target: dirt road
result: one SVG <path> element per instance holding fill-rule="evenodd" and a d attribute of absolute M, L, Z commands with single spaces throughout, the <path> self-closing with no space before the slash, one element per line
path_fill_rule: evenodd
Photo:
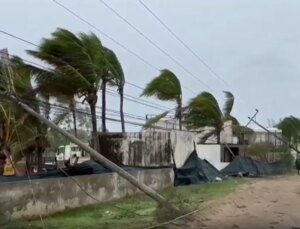
<path fill-rule="evenodd" d="M 212 208 L 197 214 L 192 217 L 192 221 L 185 220 L 185 221 L 177 222 L 177 226 L 174 225 L 169 228 L 189 228 L 193 229 L 204 228 L 218 228 L 222 229 L 227 228 L 279 228 L 300 229 L 300 176 L 288 176 L 265 179 L 254 179 L 227 198 L 220 201 Z"/>

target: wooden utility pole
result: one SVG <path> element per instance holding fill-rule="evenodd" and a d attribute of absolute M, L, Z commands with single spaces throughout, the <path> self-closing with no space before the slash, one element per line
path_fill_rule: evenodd
<path fill-rule="evenodd" d="M 37 118 L 42 122 L 46 124 L 47 126 L 52 128 L 67 138 L 72 142 L 76 144 L 89 153 L 92 157 L 96 159 L 108 168 L 117 173 L 136 187 L 153 199 L 158 202 L 160 206 L 164 207 L 171 211 L 175 213 L 179 213 L 179 209 L 172 205 L 161 195 L 155 191 L 151 188 L 140 182 L 134 177 L 129 173 L 109 160 L 87 145 L 75 137 L 59 127 L 52 122 L 47 119 L 36 112 L 31 108 L 27 105 L 12 96 L 8 97 L 19 105 L 25 110 L 29 113 Z"/>

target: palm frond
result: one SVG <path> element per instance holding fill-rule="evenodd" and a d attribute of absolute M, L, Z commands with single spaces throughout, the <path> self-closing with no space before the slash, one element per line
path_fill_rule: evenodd
<path fill-rule="evenodd" d="M 145 128 L 153 128 L 155 124 L 161 120 L 163 118 L 170 112 L 168 111 L 165 112 L 156 116 L 152 118 L 148 119 L 143 127 L 143 128 L 147 129 Z"/>
<path fill-rule="evenodd" d="M 151 97 L 149 96 L 154 96 L 161 100 L 168 101 L 173 101 L 177 102 L 182 99 L 181 98 L 182 94 L 181 86 L 180 82 L 174 73 L 169 70 L 165 69 L 163 70 L 162 70 L 160 75 L 155 78 L 149 83 L 146 86 L 146 87 L 141 95 L 142 96 Z"/>
<path fill-rule="evenodd" d="M 229 117 L 233 107 L 234 103 L 234 96 L 231 92 L 227 91 L 224 91 L 226 99 L 226 101 L 223 108 L 223 114 L 225 118 Z"/>

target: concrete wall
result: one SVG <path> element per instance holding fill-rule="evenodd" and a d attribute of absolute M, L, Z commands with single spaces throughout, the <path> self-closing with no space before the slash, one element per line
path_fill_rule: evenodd
<path fill-rule="evenodd" d="M 38 216 L 40 214 L 45 215 L 50 214 L 67 209 L 98 203 L 98 202 L 90 197 L 80 189 L 72 179 L 68 178 L 51 178 L 53 179 L 35 180 L 32 181 L 32 185 L 27 181 L 21 182 L 0 184 L 0 222 L 14 218 Z M 74 177 L 83 188 L 95 198 L 102 202 L 114 200 L 130 195 L 134 195 L 140 191 L 135 187 L 115 173 L 108 173 L 104 174 L 99 174 Z M 153 169 L 151 170 L 142 170 L 131 172 L 139 181 L 157 190 L 165 188 L 173 185 L 174 176 L 172 169 Z M 33 191 L 36 199 L 36 202 L 33 197 Z"/>
<path fill-rule="evenodd" d="M 197 145 L 197 151 L 198 157 L 202 158 L 200 159 L 205 159 L 211 163 L 213 165 L 219 170 L 220 170 L 227 166 L 230 163 L 225 162 L 221 162 L 221 155 L 222 145 L 218 144 L 201 144 Z"/>
<path fill-rule="evenodd" d="M 174 131 L 169 132 L 163 131 L 154 132 L 152 131 L 136 132 L 123 134 L 117 133 L 110 133 L 103 135 L 104 134 L 99 135 L 101 146 L 101 153 L 108 158 L 116 163 L 133 166 L 149 166 L 153 167 L 166 166 L 171 166 L 173 162 L 172 156 L 172 152 L 174 152 L 176 167 L 181 167 L 194 148 L 194 142 L 197 143 L 197 134 L 183 131 Z"/>

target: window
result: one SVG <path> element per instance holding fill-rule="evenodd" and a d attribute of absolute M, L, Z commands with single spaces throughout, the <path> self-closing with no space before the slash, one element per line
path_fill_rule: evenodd
<path fill-rule="evenodd" d="M 72 146 L 71 149 L 72 152 L 77 152 L 78 151 L 78 147 L 74 146 Z"/>

